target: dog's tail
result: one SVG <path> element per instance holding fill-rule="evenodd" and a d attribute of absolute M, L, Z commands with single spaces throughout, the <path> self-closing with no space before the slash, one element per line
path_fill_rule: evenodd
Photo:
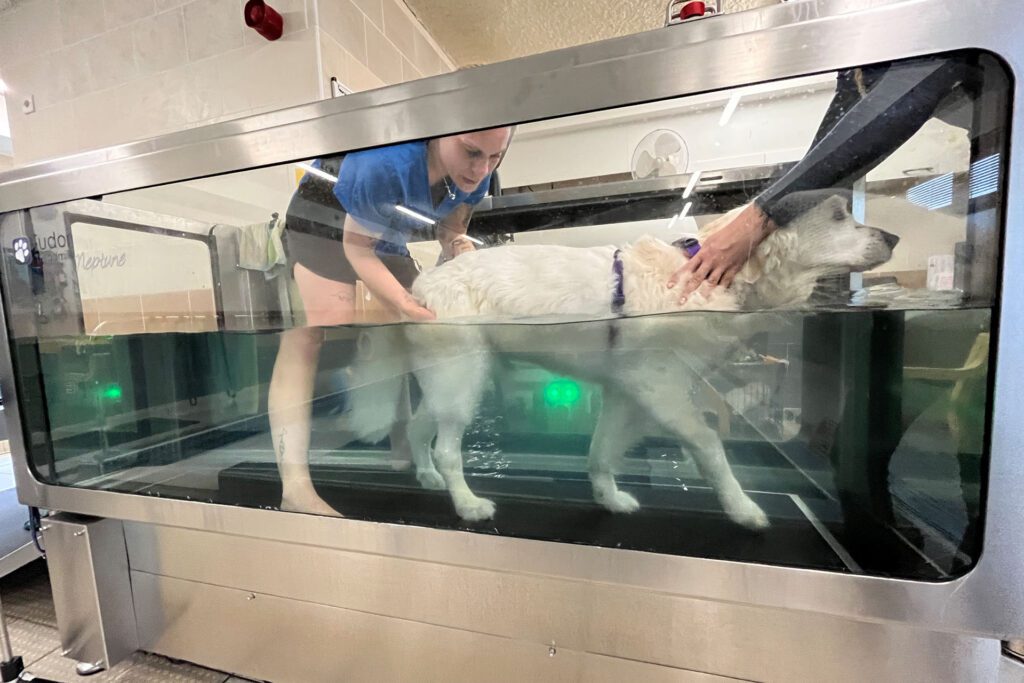
<path fill-rule="evenodd" d="M 358 440 L 370 443 L 377 443 L 386 436 L 398 418 L 397 412 L 409 369 L 407 351 L 403 329 L 398 324 L 364 329 L 358 337 L 356 356 L 349 369 L 348 408 L 342 418 L 343 428 L 353 433 Z"/>

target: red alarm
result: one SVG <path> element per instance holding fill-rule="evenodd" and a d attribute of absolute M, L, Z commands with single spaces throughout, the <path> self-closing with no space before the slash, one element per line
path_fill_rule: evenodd
<path fill-rule="evenodd" d="M 254 29 L 262 36 L 270 41 L 278 40 L 283 32 L 283 20 L 280 14 L 271 7 L 265 4 L 264 0 L 248 0 L 244 7 L 244 19 L 247 26 Z"/>

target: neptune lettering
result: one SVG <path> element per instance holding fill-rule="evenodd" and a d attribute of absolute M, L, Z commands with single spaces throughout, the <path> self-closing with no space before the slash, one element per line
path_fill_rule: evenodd
<path fill-rule="evenodd" d="M 124 267 L 127 262 L 127 254 L 123 252 L 115 254 L 109 254 L 101 252 L 80 253 L 76 260 L 78 269 L 87 271 L 98 270 L 104 270 Z"/>

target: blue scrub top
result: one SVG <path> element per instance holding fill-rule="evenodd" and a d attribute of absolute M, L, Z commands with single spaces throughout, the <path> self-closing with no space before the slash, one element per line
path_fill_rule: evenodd
<path fill-rule="evenodd" d="M 465 193 L 452 182 L 448 184 L 455 194 L 453 200 L 446 191 L 441 202 L 435 207 L 432 200 L 428 179 L 427 144 L 424 140 L 350 153 L 344 156 L 334 190 L 334 194 L 346 212 L 351 215 L 378 240 L 374 251 L 380 254 L 395 254 L 408 255 L 407 242 L 414 236 L 428 234 L 436 239 L 433 227 L 397 210 L 395 206 L 403 206 L 436 221 L 446 218 L 461 204 L 475 205 L 486 195 L 490 182 L 489 174 L 472 193 Z"/>

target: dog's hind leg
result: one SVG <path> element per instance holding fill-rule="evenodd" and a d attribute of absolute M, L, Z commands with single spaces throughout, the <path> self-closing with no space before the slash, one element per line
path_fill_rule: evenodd
<path fill-rule="evenodd" d="M 458 515 L 466 521 L 479 521 L 493 517 L 496 508 L 492 501 L 477 496 L 469 489 L 463 470 L 462 441 L 465 430 L 475 416 L 484 387 L 490 362 L 490 356 L 480 331 L 472 327 L 444 327 L 431 325 L 415 330 L 418 368 L 414 371 L 423 393 L 422 405 L 437 426 L 437 438 L 432 458 L 445 483 Z"/>
<path fill-rule="evenodd" d="M 705 479 L 712 485 L 727 515 L 738 524 L 753 530 L 766 528 L 769 524 L 768 518 L 758 505 L 745 493 L 736 479 L 726 458 L 721 440 L 716 432 L 703 421 L 701 412 L 688 395 L 687 388 L 702 380 L 693 373 L 682 370 L 671 359 L 661 364 L 652 359 L 643 365 L 642 371 L 627 374 L 629 385 L 639 387 L 629 395 L 652 418 L 680 439 L 683 449 L 691 454 Z"/>
<path fill-rule="evenodd" d="M 492 518 L 497 510 L 493 501 L 478 496 L 472 492 L 465 479 L 462 458 L 462 439 L 468 422 L 456 419 L 444 418 L 438 422 L 437 444 L 434 453 L 437 466 L 446 484 L 454 506 L 459 517 L 467 521 L 479 521 Z"/>
<path fill-rule="evenodd" d="M 625 451 L 641 438 L 635 426 L 642 420 L 639 412 L 634 405 L 617 391 L 606 387 L 602 395 L 602 406 L 592 438 L 589 453 L 589 474 L 595 501 L 613 512 L 633 512 L 640 508 L 639 502 L 630 494 L 618 488 L 615 477 Z"/>

